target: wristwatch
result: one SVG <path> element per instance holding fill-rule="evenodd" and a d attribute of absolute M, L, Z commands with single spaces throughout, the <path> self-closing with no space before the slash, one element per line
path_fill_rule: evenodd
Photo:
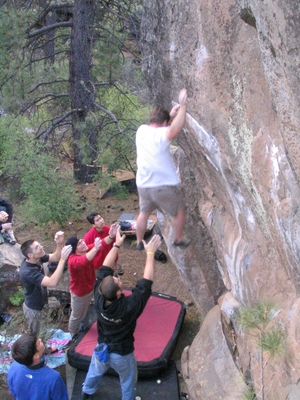
<path fill-rule="evenodd" d="M 117 249 L 120 249 L 120 246 L 115 243 L 114 242 L 113 247 L 119 248 Z"/>

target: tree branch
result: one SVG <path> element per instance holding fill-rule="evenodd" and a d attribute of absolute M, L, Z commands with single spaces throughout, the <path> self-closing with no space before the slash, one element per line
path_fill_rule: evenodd
<path fill-rule="evenodd" d="M 134 145 L 135 143 L 135 142 L 132 138 L 128 136 L 124 130 L 122 130 L 119 124 L 118 120 L 112 112 L 106 109 L 100 105 L 96 103 L 94 103 L 94 104 L 97 109 L 102 111 L 110 117 L 112 121 L 110 122 L 115 123 L 115 124 L 118 130 L 118 134 L 122 134 L 127 137 L 127 139 L 131 141 Z"/>
<path fill-rule="evenodd" d="M 65 22 L 61 22 L 46 26 L 42 28 L 38 29 L 31 33 L 29 33 L 27 34 L 27 38 L 32 38 L 37 36 L 41 36 L 50 31 L 57 29 L 57 28 L 72 27 L 73 23 L 72 21 L 69 21 Z"/>
<path fill-rule="evenodd" d="M 48 56 L 42 57 L 38 59 L 31 59 L 29 63 L 25 65 L 22 69 L 24 69 L 28 67 L 29 66 L 31 66 L 31 64 L 37 62 L 50 58 L 54 55 L 55 55 L 55 56 L 59 54 L 64 53 L 70 52 L 69 48 L 64 50 L 56 51 L 51 54 Z"/>
<path fill-rule="evenodd" d="M 36 139 L 39 139 L 42 135 L 43 137 L 44 144 L 46 142 L 50 134 L 69 116 L 74 113 L 79 111 L 81 110 L 76 109 L 72 109 L 63 115 L 58 118 L 52 120 L 52 125 L 38 134 L 36 135 Z"/>
<path fill-rule="evenodd" d="M 34 38 L 30 39 L 32 40 L 28 42 L 27 47 L 31 47 L 32 45 L 32 51 L 35 51 L 40 49 L 47 45 L 47 44 L 53 42 L 51 41 L 56 41 L 57 39 L 66 38 L 70 39 L 70 34 L 62 34 L 55 36 L 52 38 L 43 42 L 39 45 L 36 45 L 36 39 Z"/>
<path fill-rule="evenodd" d="M 121 49 L 125 50 L 132 55 L 138 59 L 137 55 L 125 45 L 123 40 L 119 39 L 111 30 L 107 28 L 102 25 L 98 25 L 101 29 L 101 31 L 104 31 L 108 33 L 119 43 L 120 47 L 117 48 L 121 51 L 123 50 Z M 98 33 L 96 31 L 95 35 L 100 41 L 100 35 L 96 34 Z"/>
<path fill-rule="evenodd" d="M 57 94 L 51 93 L 47 93 L 45 94 L 37 98 L 36 98 L 26 105 L 25 105 L 21 108 L 20 113 L 24 113 L 26 111 L 34 105 L 47 98 L 48 100 L 54 99 L 62 97 L 69 97 L 69 93 Z M 50 96 L 51 98 L 52 99 L 48 99 Z M 46 102 L 42 103 L 45 104 Z"/>
<path fill-rule="evenodd" d="M 36 85 L 33 89 L 28 92 L 28 94 L 30 94 L 34 92 L 36 90 L 41 86 L 51 85 L 57 83 L 61 83 L 68 82 L 68 80 L 66 79 L 57 79 L 57 80 L 46 82 L 42 82 Z"/>
<path fill-rule="evenodd" d="M 73 9 L 74 5 L 72 4 L 61 4 L 59 5 L 53 5 L 46 8 L 45 9 L 38 17 L 38 19 L 32 24 L 28 27 L 27 32 L 28 33 L 35 27 L 40 23 L 42 22 L 49 12 L 60 9 L 68 8 Z"/>

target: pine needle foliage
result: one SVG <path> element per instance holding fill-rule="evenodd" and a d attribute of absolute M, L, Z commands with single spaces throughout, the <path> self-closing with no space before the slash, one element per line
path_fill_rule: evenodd
<path fill-rule="evenodd" d="M 264 351 L 268 351 L 270 355 L 270 358 L 273 359 L 276 355 L 283 354 L 284 354 L 285 350 L 285 343 L 286 337 L 285 332 L 278 328 L 278 329 L 273 328 L 273 330 L 264 332 L 262 333 L 261 342 L 262 348 Z"/>
<path fill-rule="evenodd" d="M 256 328 L 260 330 L 264 329 L 270 322 L 276 313 L 278 308 L 267 300 L 263 300 L 250 307 L 242 306 L 240 312 L 239 322 L 242 327 L 251 329 Z"/>
<path fill-rule="evenodd" d="M 247 397 L 243 397 L 246 399 L 252 399 L 259 398 L 263 400 L 265 399 L 265 370 L 270 361 L 277 355 L 284 354 L 286 343 L 286 333 L 281 326 L 273 324 L 273 319 L 278 313 L 279 308 L 268 300 L 262 300 L 249 307 L 245 306 L 241 307 L 239 313 L 238 322 L 240 326 L 250 331 L 249 333 L 254 337 L 255 342 L 259 348 L 260 360 L 260 391 L 256 396 L 252 389 L 249 388 L 249 394 L 247 391 Z M 264 351 L 268 354 L 269 358 L 265 361 Z"/>
<path fill-rule="evenodd" d="M 11 189 L 12 197 L 23 199 L 20 209 L 24 220 L 36 222 L 37 224 L 42 225 L 52 222 L 56 222 L 62 225 L 76 212 L 76 207 L 79 202 L 74 189 L 72 174 L 71 170 L 65 169 L 59 157 L 55 157 L 53 153 L 48 151 L 48 148 L 40 142 L 36 142 L 34 134 L 34 122 L 24 117 L 14 118 L 7 116 L 0 119 L 0 141 L 2 144 L 0 152 L 0 166 L 2 177 L 7 177 L 12 183 Z"/>

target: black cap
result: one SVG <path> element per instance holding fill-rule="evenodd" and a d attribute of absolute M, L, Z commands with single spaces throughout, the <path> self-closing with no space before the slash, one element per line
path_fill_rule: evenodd
<path fill-rule="evenodd" d="M 70 252 L 74 254 L 76 251 L 77 245 L 79 241 L 78 237 L 76 236 L 70 236 L 72 237 L 68 238 L 65 244 L 66 245 L 71 245 L 72 247 L 72 252 Z"/>

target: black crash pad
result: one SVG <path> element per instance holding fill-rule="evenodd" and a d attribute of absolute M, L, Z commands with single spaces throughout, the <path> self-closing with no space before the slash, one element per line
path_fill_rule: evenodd
<path fill-rule="evenodd" d="M 167 368 L 154 378 L 144 378 L 138 380 L 136 391 L 136 396 L 139 396 L 143 400 L 179 400 L 180 398 L 178 379 L 178 374 L 175 362 L 171 359 Z M 100 381 L 96 392 L 94 396 L 95 399 L 116 400 L 121 400 L 121 390 L 118 376 L 109 375 L 105 374 Z M 81 396 L 82 385 L 86 376 L 87 372 L 81 370 L 77 370 L 72 396 L 70 400 L 79 400 Z"/>

